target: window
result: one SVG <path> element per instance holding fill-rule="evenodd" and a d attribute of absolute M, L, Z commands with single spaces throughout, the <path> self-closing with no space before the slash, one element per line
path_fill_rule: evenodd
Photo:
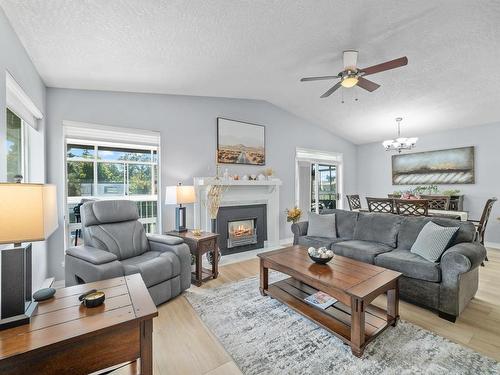
<path fill-rule="evenodd" d="M 337 165 L 316 164 L 312 164 L 311 173 L 311 210 L 316 212 L 316 193 L 318 196 L 318 209 L 320 213 L 324 209 L 333 209 L 337 208 L 337 180 L 336 182 L 337 169 Z"/>
<path fill-rule="evenodd" d="M 76 231 L 82 228 L 73 210 L 84 198 L 105 199 L 128 199 L 137 202 L 140 219 L 148 233 L 157 231 L 158 223 L 158 147 L 150 146 L 124 146 L 107 142 L 87 141 L 66 139 L 66 167 L 67 195 L 68 241 L 74 245 Z"/>
<path fill-rule="evenodd" d="M 19 174 L 25 178 L 24 182 L 27 182 L 27 161 L 25 157 L 25 125 L 23 120 L 13 112 L 8 107 L 6 112 L 7 120 L 6 148 L 7 164 L 7 182 L 14 182 L 14 177 Z"/>

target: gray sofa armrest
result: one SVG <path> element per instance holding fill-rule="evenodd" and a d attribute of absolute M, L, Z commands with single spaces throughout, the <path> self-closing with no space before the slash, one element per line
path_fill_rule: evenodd
<path fill-rule="evenodd" d="M 306 221 L 302 221 L 304 222 L 293 223 L 291 227 L 291 230 L 294 235 L 294 240 L 293 244 L 296 245 L 298 244 L 298 239 L 299 237 L 307 235 L 308 226 L 308 222 Z"/>
<path fill-rule="evenodd" d="M 450 272 L 454 274 L 460 274 L 465 273 L 478 267 L 484 260 L 486 256 L 486 248 L 478 242 L 464 242 L 455 245 L 446 250 L 441 257 L 441 267 L 444 272 Z"/>
<path fill-rule="evenodd" d="M 99 265 L 111 262 L 117 260 L 117 256 L 113 253 L 92 247 L 83 245 L 84 246 L 79 246 L 70 248 L 66 250 L 66 254 L 68 255 L 96 265 Z"/>
<path fill-rule="evenodd" d="M 307 235 L 308 226 L 308 222 L 306 221 L 302 221 L 304 222 L 300 222 L 292 224 L 291 229 L 293 234 L 299 236 L 303 236 Z"/>

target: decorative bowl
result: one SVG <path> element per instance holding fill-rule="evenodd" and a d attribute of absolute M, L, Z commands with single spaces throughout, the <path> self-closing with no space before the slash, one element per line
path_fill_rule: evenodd
<path fill-rule="evenodd" d="M 321 264 L 325 264 L 329 262 L 334 256 L 333 251 L 330 250 L 325 248 L 326 247 L 321 247 L 317 249 L 311 246 L 308 250 L 308 254 L 311 259 L 312 260 L 316 263 Z"/>
<path fill-rule="evenodd" d="M 326 258 L 321 258 L 315 257 L 309 254 L 309 257 L 316 263 L 321 264 L 325 264 L 327 263 L 333 259 L 333 256 Z"/>

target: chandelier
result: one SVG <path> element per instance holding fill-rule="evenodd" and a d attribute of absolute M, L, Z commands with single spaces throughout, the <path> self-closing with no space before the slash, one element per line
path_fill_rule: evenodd
<path fill-rule="evenodd" d="M 409 150 L 415 147 L 418 138 L 414 137 L 410 138 L 400 137 L 400 126 L 403 119 L 401 116 L 395 119 L 397 123 L 397 139 L 385 140 L 382 144 L 386 151 L 398 151 L 399 154 L 403 150 Z"/>

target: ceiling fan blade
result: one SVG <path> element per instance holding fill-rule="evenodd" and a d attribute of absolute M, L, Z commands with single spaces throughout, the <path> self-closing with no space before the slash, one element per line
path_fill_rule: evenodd
<path fill-rule="evenodd" d="M 344 69 L 347 70 L 356 70 L 357 63 L 358 51 L 352 50 L 347 50 L 343 52 L 343 57 Z"/>
<path fill-rule="evenodd" d="M 329 96 L 335 91 L 339 88 L 341 87 L 341 82 L 339 82 L 331 88 L 322 95 L 321 94 L 321 98 L 324 98 Z"/>
<path fill-rule="evenodd" d="M 380 87 L 380 85 L 376 83 L 366 79 L 362 77 L 359 77 L 358 80 L 357 86 L 358 86 L 370 92 L 374 91 Z"/>
<path fill-rule="evenodd" d="M 328 80 L 332 79 L 339 78 L 336 74 L 335 76 L 327 76 L 311 77 L 301 78 L 300 81 L 302 82 L 311 81 L 324 80 Z"/>
<path fill-rule="evenodd" d="M 404 66 L 408 64 L 408 59 L 406 56 L 400 58 L 389 61 L 369 67 L 364 69 L 360 69 L 360 71 L 364 73 L 364 76 L 377 73 L 384 71 L 393 69 Z"/>

